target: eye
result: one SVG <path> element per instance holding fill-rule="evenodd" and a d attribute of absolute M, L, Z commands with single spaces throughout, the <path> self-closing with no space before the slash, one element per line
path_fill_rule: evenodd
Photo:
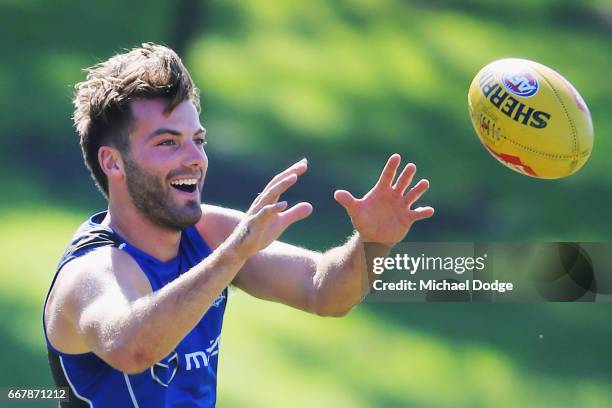
<path fill-rule="evenodd" d="M 203 138 L 196 138 L 195 140 L 194 138 L 194 143 L 195 143 L 202 146 L 203 147 L 207 145 L 207 141 Z"/>
<path fill-rule="evenodd" d="M 157 146 L 172 146 L 176 144 L 173 139 L 166 139 L 157 144 Z"/>

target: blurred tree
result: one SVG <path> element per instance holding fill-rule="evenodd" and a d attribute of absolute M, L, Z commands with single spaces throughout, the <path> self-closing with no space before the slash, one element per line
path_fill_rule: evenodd
<path fill-rule="evenodd" d="M 204 17 L 208 4 L 207 0 L 178 0 L 176 4 L 173 29 L 170 34 L 171 38 L 169 45 L 180 55 L 184 55 L 191 41 L 199 34 L 206 31 L 207 25 Z"/>

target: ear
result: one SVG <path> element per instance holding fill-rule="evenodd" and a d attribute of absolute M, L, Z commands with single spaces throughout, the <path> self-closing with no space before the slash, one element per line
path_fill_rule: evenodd
<path fill-rule="evenodd" d="M 101 168 L 108 178 L 120 178 L 124 176 L 122 158 L 120 152 L 116 148 L 109 146 L 101 146 L 98 151 L 98 160 Z"/>

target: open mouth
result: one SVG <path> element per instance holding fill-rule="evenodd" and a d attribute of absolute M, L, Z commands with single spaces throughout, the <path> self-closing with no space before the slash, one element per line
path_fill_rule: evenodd
<path fill-rule="evenodd" d="M 197 186 L 197 179 L 185 179 L 181 180 L 176 180 L 171 182 L 171 186 L 178 190 L 189 193 L 192 193 L 196 190 Z"/>

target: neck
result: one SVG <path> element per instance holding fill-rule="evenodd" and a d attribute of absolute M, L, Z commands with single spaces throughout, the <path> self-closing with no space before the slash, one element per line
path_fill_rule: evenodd
<path fill-rule="evenodd" d="M 172 259 L 177 256 L 182 232 L 162 227 L 154 223 L 146 217 L 130 203 L 118 203 L 111 200 L 109 203 L 109 211 L 102 223 L 109 226 L 132 245 L 154 257 L 162 261 L 167 261 Z"/>

